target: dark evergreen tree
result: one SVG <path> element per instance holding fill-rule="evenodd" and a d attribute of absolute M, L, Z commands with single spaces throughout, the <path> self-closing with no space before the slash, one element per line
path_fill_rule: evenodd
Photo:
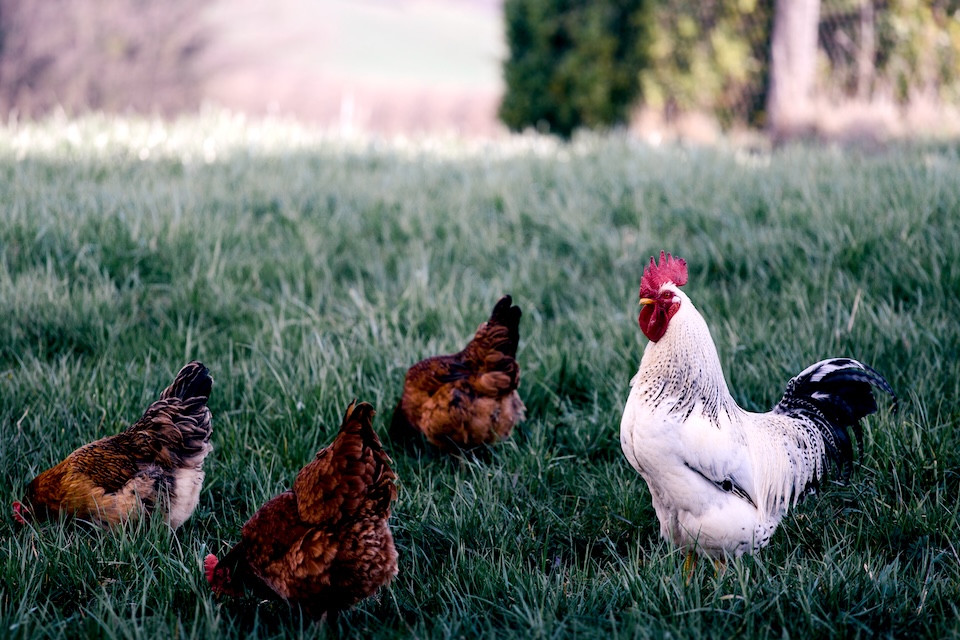
<path fill-rule="evenodd" d="M 639 94 L 639 73 L 647 61 L 648 30 L 652 17 L 652 0 L 506 0 L 504 8 L 510 54 L 504 65 L 506 91 L 499 113 L 501 120 L 513 131 L 532 126 L 568 138 L 576 128 L 609 126 L 625 122 Z"/>

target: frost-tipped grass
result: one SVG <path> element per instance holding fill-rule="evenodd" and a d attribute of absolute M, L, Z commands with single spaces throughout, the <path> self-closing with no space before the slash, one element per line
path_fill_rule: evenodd
<path fill-rule="evenodd" d="M 872 155 L 795 147 L 771 155 L 721 149 L 651 148 L 619 137 L 584 137 L 567 146 L 534 137 L 491 143 L 398 143 L 330 138 L 284 122 L 245 122 L 209 114 L 171 124 L 102 118 L 23 125 L 0 132 L 0 493 L 10 503 L 32 476 L 89 440 L 118 431 L 136 418 L 184 362 L 197 357 L 212 369 L 215 450 L 207 461 L 207 482 L 195 515 L 176 533 L 153 521 L 104 532 L 71 521 L 21 529 L 0 518 L 0 634 L 15 637 L 431 637 L 763 637 L 885 634 L 943 636 L 959 633 L 960 364 L 960 162 L 953 147 L 896 147 Z M 688 259 L 688 290 L 710 326 L 736 401 L 749 408 L 768 409 L 793 374 L 828 355 L 852 355 L 883 372 L 901 397 L 901 414 L 869 418 L 863 455 L 849 487 L 830 487 L 790 516 L 760 556 L 733 561 L 719 573 L 703 562 L 687 585 L 680 556 L 661 540 L 646 486 L 619 454 L 619 415 L 644 345 L 636 323 L 638 283 L 643 264 L 662 247 Z M 397 581 L 328 628 L 281 605 L 213 598 L 204 583 L 200 559 L 237 541 L 241 525 L 265 499 L 290 486 L 298 469 L 334 436 L 347 403 L 356 396 L 377 406 L 376 428 L 384 435 L 407 366 L 426 356 L 460 349 L 502 293 L 511 293 L 523 309 L 519 358 L 529 420 L 487 457 L 462 462 L 391 449 L 401 484 L 392 522 L 401 556 Z"/>

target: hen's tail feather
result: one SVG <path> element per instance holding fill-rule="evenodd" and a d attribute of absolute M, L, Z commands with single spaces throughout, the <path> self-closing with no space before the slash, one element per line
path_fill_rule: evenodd
<path fill-rule="evenodd" d="M 364 447 L 382 451 L 382 445 L 380 441 L 372 427 L 372 420 L 376 412 L 373 406 L 365 402 L 359 402 L 355 399 L 348 407 L 338 434 L 338 440 L 350 436 L 358 436 Z"/>
<path fill-rule="evenodd" d="M 380 441 L 372 427 L 372 419 L 376 412 L 371 404 L 354 400 L 348 408 L 340 433 L 354 433 L 360 437 L 364 448 L 369 450 L 372 454 L 374 463 L 373 480 L 368 490 L 368 497 L 379 510 L 385 510 L 389 508 L 389 503 L 397 498 L 397 491 L 394 483 L 396 475 L 389 466 L 390 458 L 384 450 Z"/>
<path fill-rule="evenodd" d="M 841 480 L 849 479 L 854 457 L 850 429 L 857 440 L 858 452 L 862 454 L 862 428 L 860 421 L 863 417 L 875 413 L 878 408 L 872 387 L 876 387 L 893 397 L 893 411 L 897 409 L 897 399 L 892 387 L 879 373 L 870 367 L 850 358 L 835 358 L 821 361 L 809 367 L 788 382 L 783 398 L 773 409 L 775 413 L 803 419 L 813 423 L 823 438 L 828 458 L 837 466 Z"/>
<path fill-rule="evenodd" d="M 512 358 L 516 356 L 519 340 L 519 324 L 522 313 L 519 307 L 512 305 L 512 296 L 504 295 L 495 306 L 487 324 L 507 328 L 506 337 L 496 340 L 490 347 Z"/>
<path fill-rule="evenodd" d="M 344 517 L 353 518 L 369 513 L 372 504 L 375 510 L 382 510 L 391 500 L 396 498 L 395 474 L 389 467 L 390 460 L 372 426 L 372 419 L 376 412 L 370 404 L 354 400 L 349 406 L 338 434 L 333 443 L 318 453 L 316 459 L 301 470 L 294 483 L 293 491 L 297 498 L 296 507 L 302 520 L 309 523 L 334 522 Z M 333 480 L 338 483 L 341 497 L 348 495 L 352 498 L 338 502 L 331 500 L 330 491 L 316 490 Z"/>
<path fill-rule="evenodd" d="M 204 456 L 210 449 L 209 441 L 212 433 L 212 422 L 207 403 L 213 382 L 206 367 L 195 360 L 183 367 L 172 384 L 162 392 L 160 399 L 149 406 L 140 419 L 125 431 L 141 452 L 152 451 L 157 461 L 165 468 L 179 468 L 189 461 L 191 465 L 197 462 L 197 456 Z"/>
<path fill-rule="evenodd" d="M 178 398 L 185 401 L 194 398 L 209 398 L 212 388 L 213 381 L 209 374 L 209 369 L 198 361 L 191 361 L 180 370 L 172 384 L 161 393 L 160 400 Z"/>

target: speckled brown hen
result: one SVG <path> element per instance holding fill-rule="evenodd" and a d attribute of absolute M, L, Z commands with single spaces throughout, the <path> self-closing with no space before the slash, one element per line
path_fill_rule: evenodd
<path fill-rule="evenodd" d="M 390 432 L 396 437 L 404 438 L 417 431 L 423 434 L 431 444 L 446 450 L 489 444 L 509 436 L 514 426 L 524 418 L 525 408 L 517 392 L 520 379 L 520 368 L 515 358 L 519 340 L 519 323 L 522 313 L 518 306 L 512 306 L 512 298 L 508 294 L 498 301 L 489 319 L 480 325 L 473 339 L 459 353 L 432 357 L 415 364 L 407 373 L 402 396 L 394 413 Z"/>
<path fill-rule="evenodd" d="M 278 598 L 299 606 L 312 617 L 319 618 L 325 613 L 335 614 L 372 595 L 397 574 L 397 554 L 388 524 L 391 502 L 396 498 L 395 475 L 389 465 L 390 461 L 372 427 L 373 406 L 354 401 L 348 408 L 337 438 L 298 473 L 292 489 L 275 497 L 262 506 L 242 528 L 241 540 L 220 562 L 212 553 L 205 558 L 206 577 L 215 593 L 236 596 L 248 589 L 258 596 Z"/>
<path fill-rule="evenodd" d="M 29 485 L 23 503 L 13 502 L 14 518 L 20 522 L 58 517 L 61 512 L 105 526 L 111 526 L 162 507 L 171 527 L 176 528 L 189 518 L 198 503 L 204 477 L 202 465 L 212 446 L 209 442 L 212 430 L 210 413 L 207 403 L 213 382 L 206 367 L 195 360 L 183 367 L 172 383 L 135 423 L 119 434 L 101 439 L 77 449 L 61 462 L 37 476 Z"/>

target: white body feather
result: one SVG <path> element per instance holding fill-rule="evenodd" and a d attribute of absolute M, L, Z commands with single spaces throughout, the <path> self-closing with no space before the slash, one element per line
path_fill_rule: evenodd
<path fill-rule="evenodd" d="M 824 473 L 824 442 L 813 426 L 801 419 L 770 413 L 753 413 L 742 410 L 731 397 L 709 329 L 689 298 L 670 282 L 662 287 L 672 290 L 681 304 L 660 341 L 648 343 L 627 400 L 621 423 L 621 445 L 627 459 L 648 483 L 663 537 L 684 548 L 696 548 L 714 558 L 751 553 L 765 546 L 788 508 L 795 504 L 807 486 Z"/>
<path fill-rule="evenodd" d="M 198 504 L 205 474 L 202 468 L 206 456 L 214 449 L 210 443 L 204 443 L 201 453 L 185 460 L 183 466 L 173 471 L 173 486 L 171 490 L 169 509 L 167 519 L 170 526 L 175 529 L 182 525 L 192 514 Z"/>

